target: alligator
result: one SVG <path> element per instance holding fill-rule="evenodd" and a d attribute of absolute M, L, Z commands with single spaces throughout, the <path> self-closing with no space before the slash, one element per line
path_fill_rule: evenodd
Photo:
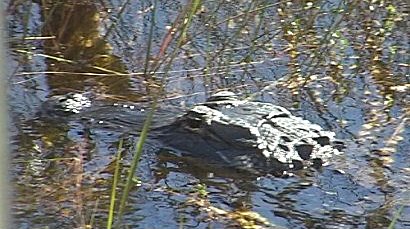
<path fill-rule="evenodd" d="M 262 169 L 269 172 L 283 173 L 289 170 L 297 170 L 308 167 L 319 167 L 330 163 L 333 156 L 341 154 L 343 143 L 335 138 L 335 133 L 323 130 L 320 126 L 309 121 L 293 115 L 286 108 L 268 103 L 241 99 L 235 94 L 228 91 L 222 91 L 213 95 L 205 102 L 194 106 L 170 124 L 152 129 L 156 137 L 163 143 L 167 149 L 186 155 L 202 157 L 212 163 L 224 164 L 247 170 L 257 170 Z M 89 97 L 78 94 L 71 94 L 67 96 L 58 96 L 53 99 L 63 112 L 79 113 L 84 109 L 90 108 L 91 104 Z"/>

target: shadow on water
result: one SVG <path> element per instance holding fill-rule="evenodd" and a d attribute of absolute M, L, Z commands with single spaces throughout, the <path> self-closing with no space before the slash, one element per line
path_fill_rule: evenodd
<path fill-rule="evenodd" d="M 298 171 L 289 177 L 277 177 L 267 174 L 253 174 L 194 157 L 184 157 L 166 150 L 153 131 L 147 141 L 137 174 L 140 181 L 132 190 L 124 223 L 131 228 L 383 228 L 389 225 L 400 206 L 404 206 L 395 228 L 410 227 L 409 186 L 410 163 L 409 92 L 408 37 L 406 31 L 407 1 L 271 1 L 204 1 L 194 17 L 191 27 L 184 32 L 185 12 L 189 11 L 189 5 L 176 1 L 159 1 L 156 20 L 151 17 L 151 1 L 101 1 L 97 3 L 86 1 L 8 1 L 7 21 L 10 37 L 8 59 L 11 117 L 12 176 L 15 195 L 13 211 L 17 228 L 64 228 L 83 227 L 92 223 L 95 228 L 105 228 L 115 153 L 121 138 L 125 140 L 123 162 L 126 171 L 153 94 L 160 94 L 161 101 L 154 122 L 154 127 L 168 125 L 193 104 L 204 101 L 211 92 L 228 89 L 242 95 L 284 106 L 293 113 L 335 132 L 346 144 L 345 154 L 334 159 L 334 163 L 319 170 L 309 169 Z M 93 98 L 93 106 L 77 114 L 55 113 L 47 107 L 51 97 L 69 92 L 84 92 Z M 148 74 L 144 73 L 149 27 L 155 21 L 152 50 Z"/>

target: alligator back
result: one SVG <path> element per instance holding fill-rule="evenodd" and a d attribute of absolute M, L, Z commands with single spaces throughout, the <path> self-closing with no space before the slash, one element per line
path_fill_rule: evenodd
<path fill-rule="evenodd" d="M 232 92 L 221 92 L 211 97 L 207 102 L 195 106 L 166 129 L 164 138 L 171 147 L 180 150 L 213 158 L 217 160 L 249 168 L 262 167 L 280 171 L 292 169 L 299 169 L 311 165 L 319 166 L 327 164 L 334 155 L 340 154 L 341 143 L 334 139 L 335 133 L 323 130 L 320 126 L 298 117 L 294 116 L 285 108 L 268 103 L 239 100 Z"/>

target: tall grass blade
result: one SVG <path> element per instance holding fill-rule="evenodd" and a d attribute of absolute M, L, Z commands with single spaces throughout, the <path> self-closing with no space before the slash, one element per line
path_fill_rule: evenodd
<path fill-rule="evenodd" d="M 139 163 L 142 153 L 143 145 L 147 137 L 152 120 L 157 106 L 157 102 L 158 98 L 156 97 L 154 100 L 152 107 L 144 123 L 143 129 L 142 129 L 140 137 L 137 143 L 136 144 L 136 151 L 132 161 L 131 166 L 128 172 L 128 174 L 122 196 L 120 202 L 120 206 L 118 212 L 118 220 L 116 224 L 116 225 L 120 225 L 122 220 L 122 218 L 127 200 L 129 195 L 130 190 L 133 185 L 133 179 L 134 175 Z"/>
<path fill-rule="evenodd" d="M 113 179 L 112 189 L 111 191 L 110 204 L 108 218 L 107 225 L 107 229 L 111 229 L 112 227 L 113 220 L 114 214 L 115 205 L 116 195 L 116 190 L 118 182 L 120 175 L 120 166 L 121 155 L 123 143 L 123 139 L 120 139 L 119 145 L 118 147 L 116 159 L 115 168 Z"/>
<path fill-rule="evenodd" d="M 391 222 L 388 227 L 388 229 L 394 229 L 398 218 L 399 218 L 404 207 L 404 205 L 402 205 L 398 210 L 394 216 Z"/>
<path fill-rule="evenodd" d="M 142 153 L 143 145 L 147 137 L 149 130 L 154 114 L 156 110 L 158 98 L 158 92 L 154 96 L 153 101 L 150 112 L 149 112 L 142 129 L 140 137 L 136 144 L 136 149 L 135 154 L 131 163 L 131 166 L 129 170 L 125 185 L 120 202 L 117 218 L 116 227 L 120 227 L 126 204 L 129 194 L 130 189 L 133 185 L 133 180 L 135 172 L 138 167 L 139 161 L 141 157 Z M 150 29 L 149 37 L 148 42 L 148 49 L 146 57 L 144 73 L 145 73 L 145 77 L 149 78 L 148 74 L 152 74 L 148 70 L 149 67 L 148 62 L 149 64 L 150 52 L 151 48 L 153 39 L 153 29 L 155 25 L 157 5 L 157 0 L 155 0 L 153 4 L 152 15 L 152 21 Z"/>
<path fill-rule="evenodd" d="M 182 44 L 186 39 L 187 35 L 187 31 L 191 23 L 193 17 L 200 7 L 201 4 L 201 0 L 193 0 L 191 4 L 191 7 L 189 12 L 184 21 L 184 25 L 182 29 L 180 38 L 178 42 L 178 48 L 182 46 Z"/>
<path fill-rule="evenodd" d="M 149 35 L 149 41 L 147 46 L 147 50 L 146 57 L 144 65 L 144 73 L 145 77 L 148 77 L 150 75 L 146 73 L 150 72 L 149 71 L 149 64 L 151 52 L 154 28 L 155 26 L 156 15 L 157 5 L 157 1 L 154 1 L 154 5 L 152 11 L 152 21 L 150 26 Z"/>
<path fill-rule="evenodd" d="M 179 49 L 180 48 L 181 48 L 186 41 L 187 37 L 187 33 L 188 29 L 191 24 L 193 17 L 195 14 L 200 8 L 201 4 L 201 0 L 193 0 L 190 6 L 190 8 L 186 16 L 185 15 L 184 23 L 177 41 L 177 46 L 169 56 L 169 60 L 167 64 L 164 68 L 164 72 L 169 72 L 171 68 L 171 66 L 178 53 Z M 164 77 L 163 82 L 164 83 L 165 82 L 165 78 Z"/>

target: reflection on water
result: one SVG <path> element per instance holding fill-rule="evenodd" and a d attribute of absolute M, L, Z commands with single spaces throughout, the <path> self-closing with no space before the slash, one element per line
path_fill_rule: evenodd
<path fill-rule="evenodd" d="M 10 49 L 8 55 L 10 80 L 11 132 L 14 195 L 13 210 L 18 228 L 70 228 L 93 224 L 95 228 L 105 227 L 113 168 L 113 160 L 120 138 L 125 140 L 124 162 L 126 169 L 153 94 L 161 95 L 154 126 L 167 125 L 186 108 L 195 103 L 202 102 L 210 92 L 226 88 L 243 95 L 284 106 L 294 113 L 337 133 L 347 146 L 345 154 L 327 168 L 301 171 L 288 178 L 280 178 L 269 175 L 258 176 L 210 164 L 200 159 L 184 157 L 162 151 L 153 131 L 147 143 L 138 171 L 141 184 L 132 190 L 125 222 L 131 228 L 177 228 L 181 226 L 200 228 L 266 228 L 273 227 L 296 228 L 380 228 L 388 226 L 400 206 L 404 206 L 395 228 L 409 227 L 410 134 L 409 121 L 409 75 L 406 1 L 316 1 L 312 2 L 206 1 L 195 10 L 178 1 L 160 1 L 154 10 L 150 1 L 107 2 L 67 1 L 63 2 L 9 1 L 7 17 Z M 87 112 L 74 115 L 56 114 L 44 108 L 51 96 L 69 92 L 88 92 L 94 95 L 95 102 Z"/>

